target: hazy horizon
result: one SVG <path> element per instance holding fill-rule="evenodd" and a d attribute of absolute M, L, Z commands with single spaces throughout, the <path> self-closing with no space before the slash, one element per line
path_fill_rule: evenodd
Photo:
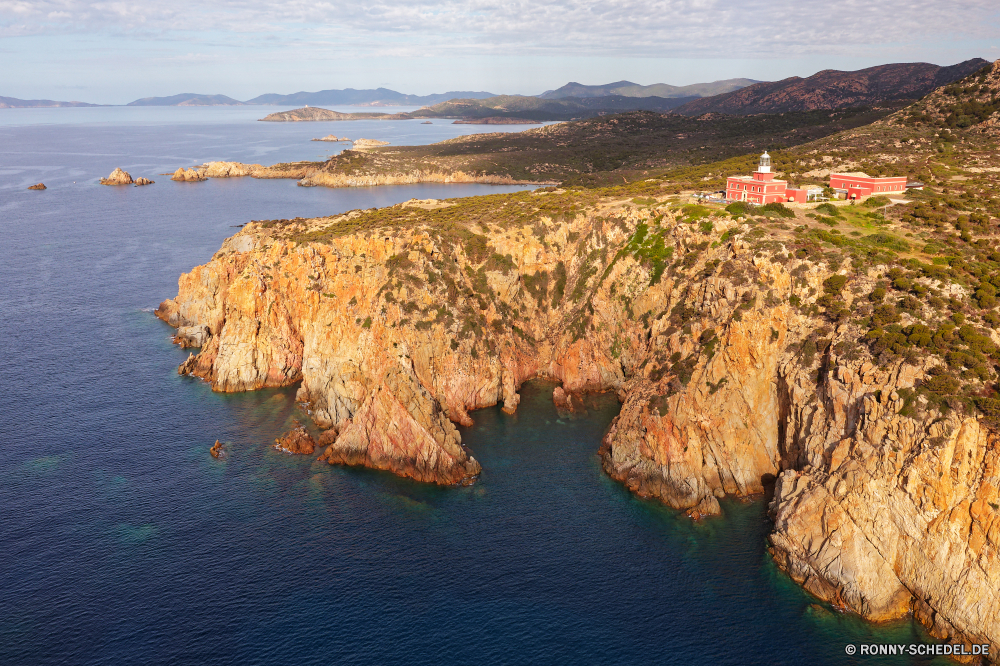
<path fill-rule="evenodd" d="M 403 93 L 422 95 L 459 90 L 535 95 L 572 81 L 597 85 L 624 79 L 645 85 L 660 83 L 682 85 L 734 78 L 778 80 L 791 76 L 807 76 L 824 69 L 854 70 L 893 62 L 927 62 L 948 66 L 971 58 L 1000 59 L 1000 10 L 992 0 L 885 0 L 876 11 L 859 7 L 835 14 L 825 2 L 754 1 L 734 7 L 719 0 L 621 0 L 613 5 L 589 0 L 548 0 L 536 4 L 441 1 L 409 3 L 393 0 L 364 5 L 224 1 L 209 5 L 188 0 L 149 6 L 110 4 L 93 0 L 0 0 L 0 56 L 6 64 L 0 95 L 121 105 L 140 98 L 184 93 L 221 94 L 243 101 L 265 93 L 285 94 L 328 89 L 386 87 Z"/>

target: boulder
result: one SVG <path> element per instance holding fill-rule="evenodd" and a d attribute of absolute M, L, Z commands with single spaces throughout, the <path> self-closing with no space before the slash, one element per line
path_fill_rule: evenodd
<path fill-rule="evenodd" d="M 45 190 L 48 188 L 42 183 L 38 183 L 36 184 L 28 187 L 27 189 L 32 190 Z"/>
<path fill-rule="evenodd" d="M 151 180 L 144 177 L 140 177 L 134 181 L 134 186 L 142 186 L 154 184 L 156 182 Z"/>
<path fill-rule="evenodd" d="M 215 458 L 220 458 L 224 457 L 226 452 L 223 448 L 223 446 L 218 439 L 210 449 L 210 454 Z"/>

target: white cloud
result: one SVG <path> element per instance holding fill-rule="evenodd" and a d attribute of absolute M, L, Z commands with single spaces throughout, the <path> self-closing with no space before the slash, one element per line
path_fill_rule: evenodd
<path fill-rule="evenodd" d="M 914 45 L 995 37 L 1000 26 L 1000 11 L 996 0 L 884 0 L 874 5 L 868 0 L 844 0 L 833 5 L 826 0 L 571 0 L 373 0 L 366 2 L 221 0 L 214 2 L 179 0 L 167 3 L 139 3 L 115 0 L 0 0 L 0 36 L 68 34 L 113 34 L 198 42 L 218 40 L 207 33 L 225 33 L 238 45 L 291 43 L 327 51 L 407 56 L 463 54 L 544 55 L 606 55 L 616 57 L 781 57 L 821 54 L 873 56 Z"/>

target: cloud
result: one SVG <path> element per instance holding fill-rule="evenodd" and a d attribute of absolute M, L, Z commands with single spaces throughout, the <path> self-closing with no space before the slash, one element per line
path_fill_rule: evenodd
<path fill-rule="evenodd" d="M 875 56 L 912 46 L 994 38 L 1000 28 L 1000 9 L 996 0 L 884 0 L 874 5 L 868 0 L 844 0 L 834 5 L 825 0 L 587 0 L 372 0 L 367 2 L 223 0 L 212 2 L 178 0 L 168 3 L 141 3 L 109 0 L 0 0 L 0 36 L 72 34 L 126 35 L 135 37 L 193 41 L 216 41 L 218 32 L 229 36 L 235 47 L 289 45 L 357 55 L 399 56 L 489 54 L 516 55 L 604 55 L 612 57 L 790 57 L 814 54 Z"/>

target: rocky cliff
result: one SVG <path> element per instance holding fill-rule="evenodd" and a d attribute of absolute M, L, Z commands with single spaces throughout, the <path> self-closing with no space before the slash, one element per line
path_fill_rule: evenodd
<path fill-rule="evenodd" d="M 805 217 L 798 229 L 763 217 L 751 219 L 656 199 L 639 203 L 578 190 L 557 190 L 448 201 L 423 201 L 333 217 L 253 222 L 227 241 L 210 262 L 181 277 L 177 297 L 162 302 L 156 314 L 177 329 L 177 342 L 200 349 L 179 368 L 226 392 L 302 383 L 297 396 L 320 429 L 321 460 L 341 464 L 361 464 L 440 484 L 471 483 L 482 470 L 452 423 L 472 424 L 472 410 L 501 403 L 508 412 L 516 411 L 520 384 L 534 376 L 559 382 L 556 398 L 564 407 L 577 392 L 614 390 L 623 406 L 600 447 L 605 471 L 634 491 L 700 517 L 720 513 L 718 497 L 760 495 L 774 484 L 772 553 L 779 564 L 815 595 L 878 621 L 913 612 L 940 637 L 1000 645 L 996 437 L 972 405 L 951 400 L 961 377 L 977 395 L 989 395 L 989 375 L 980 373 L 975 354 L 1000 354 L 983 330 L 920 303 L 892 306 L 885 289 L 927 289 L 958 302 L 969 293 L 941 276 L 906 279 L 883 249 L 851 256 L 843 243 L 820 247 L 797 232 L 817 223 Z"/>

